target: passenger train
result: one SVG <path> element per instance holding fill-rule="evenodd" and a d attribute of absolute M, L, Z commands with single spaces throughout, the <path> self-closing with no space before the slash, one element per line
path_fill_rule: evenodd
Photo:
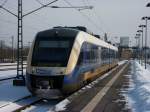
<path fill-rule="evenodd" d="M 117 53 L 118 55 L 118 48 L 94 36 L 90 33 L 86 31 L 84 27 L 55 27 L 45 31 L 38 32 L 34 40 L 30 49 L 27 61 L 26 79 L 26 83 L 28 88 L 31 93 L 38 96 L 43 98 L 47 98 L 60 97 L 73 92 L 79 89 L 89 82 L 95 79 L 100 76 L 105 72 L 116 66 L 117 66 L 118 58 Z"/>

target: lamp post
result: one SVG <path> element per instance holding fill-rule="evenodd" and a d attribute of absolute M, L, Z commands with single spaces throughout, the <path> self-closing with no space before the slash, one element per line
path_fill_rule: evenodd
<path fill-rule="evenodd" d="M 135 38 L 136 40 L 136 47 L 139 47 L 139 44 L 140 40 L 139 42 L 140 34 L 136 34 Z"/>
<path fill-rule="evenodd" d="M 143 40 L 144 36 L 144 28 L 147 26 L 145 25 L 139 25 L 140 28 L 142 28 L 142 31 L 139 32 L 142 32 L 142 44 L 141 55 L 142 53 L 141 58 L 141 65 L 144 65 L 142 64 L 143 56 L 143 50 L 144 42 L 143 44 L 144 38 Z"/>
<path fill-rule="evenodd" d="M 142 17 L 142 20 L 145 20 L 145 70 L 147 67 L 146 65 L 147 61 L 147 56 L 146 52 L 147 42 L 147 23 L 149 19 L 150 21 L 150 17 L 144 16 L 146 17 Z"/>
<path fill-rule="evenodd" d="M 140 63 L 140 33 L 139 33 L 137 34 L 136 34 L 135 38 L 137 41 L 137 52 L 138 52 L 137 56 L 139 59 L 139 65 Z"/>
<path fill-rule="evenodd" d="M 149 2 L 146 6 L 146 7 L 150 7 L 150 3 Z"/>
<path fill-rule="evenodd" d="M 142 59 L 143 51 L 142 53 L 143 45 L 143 31 L 141 30 L 136 31 L 138 32 L 141 37 L 142 34 L 142 38 L 141 49 L 140 48 L 140 44 L 139 45 L 139 49 L 141 61 L 141 66 L 142 64 Z M 140 43 L 140 39 L 139 42 Z M 140 33 L 141 33 L 141 34 L 140 35 Z"/>
<path fill-rule="evenodd" d="M 138 60 L 138 53 L 139 55 L 138 50 L 138 45 L 139 47 L 138 41 L 139 37 L 137 36 L 135 36 L 136 42 L 136 55 L 137 53 L 136 57 Z"/>

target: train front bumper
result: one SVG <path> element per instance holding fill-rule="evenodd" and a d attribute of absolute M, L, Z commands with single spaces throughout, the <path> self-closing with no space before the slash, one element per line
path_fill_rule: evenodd
<path fill-rule="evenodd" d="M 63 84 L 63 82 L 64 76 L 60 75 L 62 76 L 40 76 L 29 74 L 27 74 L 26 77 L 26 83 L 28 88 L 31 93 L 39 97 L 49 99 L 58 98 L 63 96 L 62 92 L 61 91 Z"/>
<path fill-rule="evenodd" d="M 37 97 L 47 99 L 58 99 L 63 97 L 63 96 L 62 92 L 58 89 L 35 89 L 35 93 Z"/>

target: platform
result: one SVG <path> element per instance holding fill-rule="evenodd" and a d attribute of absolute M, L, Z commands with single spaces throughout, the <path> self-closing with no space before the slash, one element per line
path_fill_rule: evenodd
<path fill-rule="evenodd" d="M 85 112 L 122 112 L 120 111 L 127 112 L 125 111 L 129 112 L 131 110 L 127 108 L 126 107 L 126 102 L 122 92 L 126 92 L 125 91 L 128 87 L 129 84 L 128 77 L 125 76 L 130 72 L 130 65 L 128 64 L 124 70 L 116 77 L 118 71 L 119 69 L 119 72 L 123 65 L 109 73 L 106 74 L 102 77 L 96 80 L 90 84 L 80 90 L 76 93 L 72 95 L 67 98 L 68 102 L 68 104 L 66 104 L 65 109 L 64 111 L 71 112 L 80 112 L 78 111 Z M 114 79 L 112 78 L 117 77 Z M 113 84 L 112 79 L 114 82 Z M 111 81 L 112 82 L 112 86 L 111 83 Z M 57 106 L 56 107 L 57 109 Z"/>

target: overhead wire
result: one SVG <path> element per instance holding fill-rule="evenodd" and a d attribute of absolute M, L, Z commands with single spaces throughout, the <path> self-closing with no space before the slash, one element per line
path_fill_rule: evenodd
<path fill-rule="evenodd" d="M 76 10 L 86 19 L 92 24 L 95 25 L 93 26 L 101 30 L 102 31 L 104 30 L 96 24 L 89 16 L 81 12 L 79 9 L 75 8 L 74 9 Z M 66 3 L 72 7 L 74 6 L 69 2 L 66 0 L 64 0 Z M 39 0 L 34 0 L 37 2 L 41 5 L 45 5 Z M 2 6 L 4 6 L 7 2 L 9 0 L 5 0 L 1 5 Z M 13 22 L 7 21 L 8 23 L 12 23 Z M 84 2 L 85 2 L 85 1 L 84 0 Z"/>
<path fill-rule="evenodd" d="M 40 0 L 34 0 L 42 6 L 46 7 L 47 4 L 46 3 L 42 3 Z M 43 21 L 42 22 L 45 22 L 46 24 L 49 24 L 49 22 Z M 37 14 L 34 13 L 31 13 L 34 14 L 35 16 L 39 16 Z M 39 19 L 39 18 L 36 18 L 36 19 Z M 48 2 L 50 2 L 50 0 Z M 55 0 L 53 0 L 54 2 Z M 57 0 L 58 2 L 59 0 Z M 42 17 L 44 17 L 43 15 Z M 44 19 L 47 20 L 47 19 Z M 51 2 L 52 3 L 52 2 Z M 41 18 L 40 19 L 41 19 Z M 41 20 L 40 21 L 41 21 Z"/>
<path fill-rule="evenodd" d="M 101 23 L 102 23 L 103 25 L 106 26 L 99 15 L 97 13 L 96 11 L 95 8 L 92 10 L 93 11 L 92 14 L 94 14 L 96 19 L 97 19 L 97 22 L 98 24 L 101 25 Z M 93 5 L 89 2 L 89 0 L 84 0 L 84 2 L 86 2 L 87 5 Z M 107 29 L 104 28 L 104 29 L 102 28 L 105 33 L 107 32 Z M 91 15 L 91 14 L 88 14 Z M 102 22 L 100 23 L 100 22 Z M 90 13 L 90 12 L 89 12 Z"/>
<path fill-rule="evenodd" d="M 5 0 L 0 6 L 3 7 L 8 1 L 9 0 Z"/>
<path fill-rule="evenodd" d="M 5 20 L 1 18 L 0 17 L 0 22 L 3 22 L 15 25 L 17 24 L 17 22 L 9 21 L 10 20 Z M 37 28 L 30 25 L 26 25 L 29 26 L 30 29 L 34 29 L 39 30 Z"/>
<path fill-rule="evenodd" d="M 45 6 L 45 3 L 43 3 L 39 0 L 34 0 L 42 6 Z"/>
<path fill-rule="evenodd" d="M 96 24 L 90 17 L 80 11 L 79 9 L 75 8 L 74 9 L 76 10 L 87 20 L 96 28 L 100 30 L 102 33 L 103 31 L 103 29 Z M 66 0 L 64 0 L 66 3 L 72 7 L 74 6 L 69 2 Z"/>
<path fill-rule="evenodd" d="M 34 0 L 42 6 L 45 6 L 45 3 L 43 3 L 39 0 Z M 43 21 L 47 24 L 51 24 L 47 21 Z M 34 12 L 33 14 L 36 16 L 37 16 Z M 51 0 L 48 1 L 49 3 L 50 1 Z M 37 18 L 36 17 L 36 19 L 37 19 Z M 46 20 L 47 20 L 47 19 L 46 18 Z M 47 0 L 46 0 L 46 1 L 47 1 Z"/>
<path fill-rule="evenodd" d="M 7 20 L 3 20 L 0 18 L 3 22 L 13 24 L 17 24 L 17 23 Z M 0 5 L 1 6 L 4 6 L 8 0 L 6 0 L 1 4 L 3 5 Z M 40 1 L 40 0 L 36 0 L 39 4 L 44 5 L 46 4 L 44 4 L 41 2 Z M 32 27 L 33 26 L 27 25 L 30 26 L 31 29 L 31 27 L 34 29 L 38 29 L 36 27 Z M 43 21 L 47 23 L 44 24 L 49 24 L 49 22 Z M 37 15 L 33 13 L 33 14 L 37 16 Z M 36 19 L 37 19 L 37 18 L 36 17 Z M 40 21 L 41 21 L 41 20 L 40 19 Z"/>
<path fill-rule="evenodd" d="M 108 33 L 106 34 L 111 35 L 111 31 L 109 27 L 104 23 L 100 15 L 96 13 L 98 12 L 94 9 L 93 8 L 93 13 L 94 13 L 96 17 L 99 21 L 98 23 L 100 23 L 104 25 L 106 32 L 104 33 Z M 88 0 L 84 0 L 87 1 L 88 4 L 90 4 L 92 3 Z"/>
<path fill-rule="evenodd" d="M 18 23 L 11 21 L 0 18 L 1 21 L 0 22 L 3 22 L 12 24 L 16 25 Z M 36 27 L 32 27 L 34 26 L 28 25 L 25 26 L 29 26 L 30 29 L 40 30 Z M 3 7 L 7 2 L 9 0 L 5 0 L 0 6 L 2 5 Z M 41 2 L 40 1 L 40 0 L 35 0 L 42 5 L 46 5 L 44 4 Z M 47 21 L 42 21 L 43 22 L 48 26 L 47 24 L 51 24 Z M 37 15 L 33 13 L 33 14 L 37 16 Z M 37 17 L 36 19 L 38 19 Z M 41 21 L 41 19 L 39 20 Z"/>
<path fill-rule="evenodd" d="M 39 0 L 35 0 L 36 2 L 43 6 L 44 4 Z"/>
<path fill-rule="evenodd" d="M 89 0 L 82 0 L 84 5 L 90 6 L 91 4 L 87 1 Z M 89 14 L 86 16 L 89 16 L 90 19 L 91 11 L 87 10 Z M 105 31 L 101 26 L 100 28 L 104 34 Z M 95 8 L 93 8 L 92 11 L 95 11 Z M 99 23 L 98 21 L 97 23 Z M 93 17 L 92 16 L 92 18 L 93 18 Z M 99 26 L 99 25 L 98 24 L 98 26 Z"/>

